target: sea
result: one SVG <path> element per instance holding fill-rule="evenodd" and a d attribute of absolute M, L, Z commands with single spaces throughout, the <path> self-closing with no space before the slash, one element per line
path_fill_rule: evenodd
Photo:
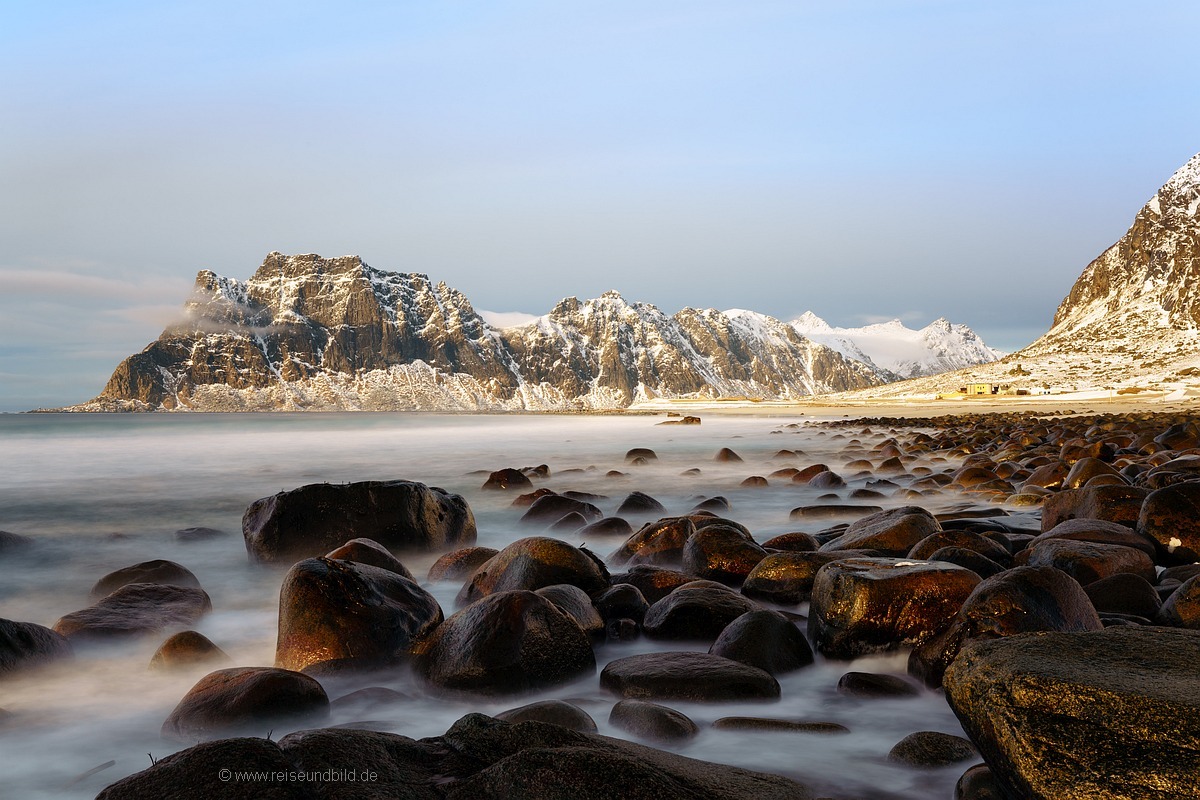
<path fill-rule="evenodd" d="M 99 578 L 114 570 L 151 559 L 174 560 L 196 573 L 214 608 L 194 628 L 222 647 L 238 666 L 270 666 L 274 663 L 279 590 L 285 569 L 251 562 L 241 536 L 241 516 L 252 501 L 306 484 L 398 479 L 418 481 L 463 495 L 476 515 L 479 544 L 496 548 L 545 531 L 523 525 L 510 493 L 481 490 L 489 471 L 547 464 L 551 476 L 534 485 L 603 495 L 598 504 L 607 515 L 634 489 L 654 496 L 673 516 L 717 495 L 729 500 L 727 516 L 746 526 L 759 542 L 794 529 L 815 532 L 829 523 L 789 521 L 790 509 L 815 503 L 823 491 L 772 478 L 764 489 L 740 486 L 745 477 L 824 462 L 848 477 L 851 489 L 867 481 L 842 468 L 851 459 L 846 448 L 869 447 L 891 434 L 879 426 L 828 428 L 814 415 L 707 415 L 701 425 L 659 425 L 666 417 L 635 415 L 464 415 L 419 413 L 279 414 L 0 414 L 0 529 L 34 538 L 33 547 L 0 555 L 0 617 L 52 626 L 60 616 L 89 605 L 89 591 Z M 838 677 L 850 670 L 904 674 L 906 654 L 898 651 L 847 662 L 824 661 L 781 677 L 782 699 L 767 704 L 669 702 L 702 728 L 694 740 L 666 748 L 689 757 L 795 777 L 833 798 L 948 798 L 966 765 L 920 770 L 888 762 L 888 750 L 916 730 L 964 734 L 939 691 L 902 699 L 858 699 L 836 693 Z M 146 668 L 163 636 L 77 648 L 75 659 L 0 679 L 0 797 L 40 799 L 91 798 L 106 785 L 184 747 L 160 736 L 161 723 L 208 667 L 168 674 Z M 535 700 L 561 698 L 578 704 L 594 718 L 602 735 L 629 738 L 607 721 L 615 698 L 599 687 L 599 671 L 609 661 L 638 653 L 707 647 L 642 639 L 597 645 L 597 673 L 536 694 L 506 697 L 447 697 L 432 692 L 402 668 L 362 685 L 340 678 L 325 684 L 332 699 L 367 685 L 384 685 L 408 696 L 402 704 L 334 713 L 329 725 L 359 722 L 414 738 L 437 736 L 470 711 L 494 714 Z M 842 735 L 714 730 L 709 724 L 728 715 L 842 723 L 851 732 Z M 402 554 L 402 560 L 451 615 L 460 583 L 423 581 L 437 554 Z M 557 536 L 607 557 L 622 541 Z M 175 537 L 177 529 L 211 527 L 227 535 L 190 543 Z M 659 459 L 644 466 L 626 464 L 625 453 L 635 447 L 653 448 Z M 722 447 L 734 450 L 742 462 L 715 461 Z M 897 507 L 908 501 L 890 498 L 873 503 Z M 277 739 L 289 731 L 274 728 L 260 732 Z M 785 610 L 806 614 L 805 604 Z"/>

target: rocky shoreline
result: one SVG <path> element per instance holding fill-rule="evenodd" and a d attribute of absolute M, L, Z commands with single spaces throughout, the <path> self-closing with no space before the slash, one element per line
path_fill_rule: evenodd
<path fill-rule="evenodd" d="M 837 694 L 882 703 L 928 691 L 943 692 L 967 736 L 917 730 L 877 756 L 915 772 L 957 769 L 959 798 L 1189 797 L 1200 760 L 1194 669 L 1200 637 L 1200 425 L 1193 416 L 1142 412 L 1048 418 L 1033 412 L 827 421 L 814 431 L 836 446 L 843 461 L 825 464 L 783 447 L 770 455 L 771 470 L 745 478 L 744 486 L 793 485 L 822 490 L 816 502 L 794 508 L 795 532 L 757 539 L 721 496 L 699 496 L 693 510 L 673 517 L 649 494 L 633 490 L 620 499 L 569 490 L 570 474 L 552 475 L 549 467 L 506 468 L 479 475 L 485 490 L 508 496 L 528 535 L 500 549 L 477 547 L 474 516 L 463 497 L 407 480 L 308 485 L 256 501 L 245 513 L 242 533 L 251 562 L 292 564 L 282 579 L 275 665 L 234 667 L 218 645 L 190 629 L 213 605 L 193 573 L 170 561 L 143 562 L 100 578 L 92 605 L 66 615 L 52 627 L 0 620 L 0 677 L 46 668 L 80 648 L 165 635 L 152 667 L 211 667 L 163 722 L 163 736 L 189 747 L 107 787 L 100 797 L 670 797 L 889 797 L 839 793 L 831 776 L 780 765 L 780 776 L 696 760 L 660 749 L 696 736 L 699 727 L 674 703 L 736 703 L 740 712 L 711 722 L 713 728 L 797 737 L 838 736 L 846 727 L 826 718 L 783 718 L 770 711 L 785 675 L 876 653 L 909 653 L 907 675 L 847 669 L 836 684 Z M 430 694 L 514 702 L 495 717 L 469 713 L 436 738 L 415 739 L 380 730 L 374 713 L 403 707 L 405 697 L 380 685 L 382 676 L 405 670 Z M 641 745 L 599 734 L 595 719 L 579 705 L 559 699 L 530 702 L 543 689 L 591 679 L 611 700 L 608 722 Z M 445 580 L 461 582 L 456 608 L 444 608 L 423 586 Z M 596 648 L 622 648 L 633 642 L 659 644 L 599 666 Z M 444 553 L 420 581 L 403 562 L 418 552 Z M 352 708 L 363 715 L 357 724 L 320 727 L 332 709 Z M 658 457 L 641 447 L 624 456 L 629 474 Z M 0 535 L 0 551 L 28 546 L 21 536 Z M 276 778 L 222 780 L 218 770 Z M 725 448 L 715 458 L 734 465 L 744 456 Z M 256 739 L 266 724 L 288 736 Z"/>

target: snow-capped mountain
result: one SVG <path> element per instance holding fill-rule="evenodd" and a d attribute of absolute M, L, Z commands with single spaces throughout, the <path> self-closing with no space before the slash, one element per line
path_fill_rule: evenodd
<path fill-rule="evenodd" d="M 784 322 L 751 312 L 684 309 L 672 317 L 649 304 L 628 302 L 614 291 L 592 300 L 564 299 L 547 315 L 514 327 L 496 328 L 486 323 L 463 294 L 422 274 L 386 272 L 369 266 L 356 256 L 325 259 L 319 256 L 270 253 L 250 280 L 242 282 L 201 270 L 183 320 L 165 330 L 154 343 L 119 364 L 101 395 L 78 410 L 285 410 L 302 409 L 577 410 L 625 407 L 638 400 L 681 397 L 786 399 L 869 386 L 879 381 L 874 371 L 802 336 Z"/>
<path fill-rule="evenodd" d="M 861 361 L 875 368 L 884 379 L 890 381 L 937 374 L 995 361 L 1004 356 L 1003 352 L 988 347 L 977 334 L 966 325 L 952 323 L 941 317 L 918 331 L 908 328 L 898 319 L 856 328 L 833 327 L 810 311 L 790 322 L 791 326 L 808 339 L 825 345 L 852 359 Z"/>
<path fill-rule="evenodd" d="M 1129 231 L 1085 268 L 1057 310 L 1050 330 L 1029 346 L 995 363 L 934 377 L 889 386 L 870 393 L 877 396 L 917 395 L 951 391 L 957 386 L 978 382 L 1049 392 L 1105 390 L 1135 393 L 1150 389 L 1189 391 L 1200 385 L 1200 153 L 1173 174 L 1136 215 Z"/>

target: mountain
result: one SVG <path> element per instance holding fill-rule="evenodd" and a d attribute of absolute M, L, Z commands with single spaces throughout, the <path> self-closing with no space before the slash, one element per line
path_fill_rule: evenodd
<path fill-rule="evenodd" d="M 896 384 L 870 393 L 875 396 L 921 395 L 949 391 L 975 381 L 1039 392 L 1106 390 L 1131 394 L 1146 390 L 1191 392 L 1200 385 L 1200 153 L 1175 172 L 1136 215 L 1130 228 L 1121 238 L 1087 266 L 1059 306 L 1049 331 L 1030 345 L 996 363 L 924 379 Z"/>
<path fill-rule="evenodd" d="M 1005 354 L 989 347 L 967 325 L 951 323 L 941 317 L 920 330 L 912 330 L 897 320 L 855 328 L 833 327 L 810 311 L 789 323 L 801 334 L 811 340 L 828 346 L 848 357 L 875 367 L 881 376 L 890 381 L 937 374 L 995 361 Z"/>
<path fill-rule="evenodd" d="M 880 381 L 873 370 L 801 335 L 790 325 L 754 312 L 685 309 L 670 317 L 651 304 L 628 302 L 614 291 L 592 300 L 563 299 L 551 312 L 528 323 L 500 329 L 489 326 L 461 292 L 416 273 L 396 273 L 374 269 L 355 256 L 326 259 L 319 256 L 271 253 L 245 283 L 201 270 L 182 318 L 142 351 L 122 361 L 99 396 L 74 410 L 577 410 L 619 408 L 644 399 L 744 397 L 782 399 L 867 387 Z"/>

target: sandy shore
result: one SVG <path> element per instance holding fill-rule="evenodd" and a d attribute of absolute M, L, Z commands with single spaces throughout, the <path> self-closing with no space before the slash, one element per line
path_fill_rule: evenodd
<path fill-rule="evenodd" d="M 1192 398 L 1176 400 L 1163 393 L 1144 393 L 1137 395 L 1097 396 L 1095 392 L 1045 396 L 995 396 L 972 399 L 945 400 L 916 398 L 900 400 L 889 398 L 871 400 L 822 397 L 796 402 L 710 401 L 672 400 L 638 404 L 628 410 L 639 412 L 661 412 L 685 415 L 803 416 L 818 419 L 831 419 L 849 417 L 929 417 L 947 415 L 1017 412 L 1043 413 L 1048 415 L 1126 413 L 1139 411 L 1189 413 L 1200 412 L 1200 400 Z"/>

